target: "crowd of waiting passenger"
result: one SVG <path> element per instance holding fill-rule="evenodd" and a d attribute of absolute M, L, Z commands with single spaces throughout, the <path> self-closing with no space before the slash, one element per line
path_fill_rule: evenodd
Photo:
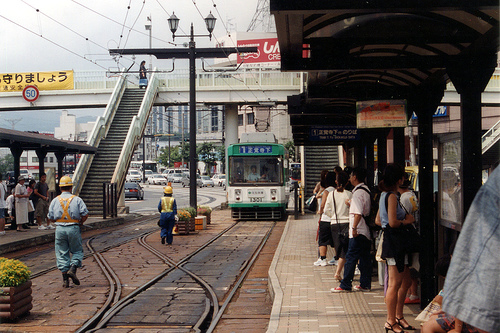
<path fill-rule="evenodd" d="M 365 183 L 367 172 L 362 168 L 347 168 L 335 167 L 333 171 L 323 170 L 313 192 L 317 201 L 316 212 L 319 216 L 317 237 L 319 258 L 314 262 L 314 266 L 338 265 L 333 276 L 341 283 L 338 287 L 332 288 L 330 292 L 370 291 L 372 272 L 372 246 L 376 244 L 376 260 L 384 263 L 385 271 L 384 289 L 387 318 L 384 326 L 385 332 L 404 332 L 418 329 L 407 321 L 403 314 L 404 304 L 421 304 L 418 294 L 419 270 L 419 243 L 418 200 L 411 187 L 409 176 L 402 167 L 390 163 L 381 175 L 377 188 L 371 191 Z M 500 247 L 500 167 L 490 175 L 488 181 L 480 190 L 471 206 L 456 246 L 455 255 L 447 254 L 436 263 L 435 274 L 446 278 L 444 287 L 416 319 L 422 322 L 422 332 L 500 332 L 499 276 L 500 268 L 497 251 Z M 371 206 L 379 206 L 373 222 L 381 228 L 378 232 L 370 222 Z M 327 246 L 333 247 L 335 255 L 329 262 L 327 258 Z M 352 285 L 355 274 L 360 274 L 359 285 Z"/>

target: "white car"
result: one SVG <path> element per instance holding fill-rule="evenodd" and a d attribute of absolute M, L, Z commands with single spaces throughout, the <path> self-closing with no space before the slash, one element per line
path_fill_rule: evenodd
<path fill-rule="evenodd" d="M 142 178 L 142 173 L 138 170 L 129 170 L 126 176 L 126 182 L 141 182 Z"/>
<path fill-rule="evenodd" d="M 170 175 L 169 176 L 169 180 L 174 183 L 179 183 L 181 182 L 183 177 L 184 177 L 184 173 L 175 173 Z"/>
<path fill-rule="evenodd" d="M 219 186 L 221 186 L 225 183 L 226 179 L 226 175 L 224 174 L 217 174 L 212 177 L 212 181 Z"/>
<path fill-rule="evenodd" d="M 207 187 L 209 186 L 214 187 L 214 183 L 210 177 L 208 176 L 201 176 L 202 183 L 203 187 Z"/>
<path fill-rule="evenodd" d="M 163 175 L 159 174 L 153 174 L 148 177 L 147 182 L 148 184 L 159 185 L 165 185 L 167 184 L 167 180 Z"/>

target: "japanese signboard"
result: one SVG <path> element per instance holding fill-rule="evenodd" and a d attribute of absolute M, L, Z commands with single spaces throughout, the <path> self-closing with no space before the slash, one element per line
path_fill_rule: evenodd
<path fill-rule="evenodd" d="M 245 146 L 240 146 L 239 149 L 239 153 L 242 154 L 268 154 L 272 153 L 272 146 L 264 145 L 247 145 Z"/>
<path fill-rule="evenodd" d="M 258 63 L 279 62 L 281 59 L 279 45 L 277 38 L 268 38 L 266 39 L 238 40 L 237 45 L 239 47 L 258 47 L 258 53 L 244 53 L 243 58 L 245 63 Z M 238 63 L 242 63 L 242 58 L 238 55 Z"/>
<path fill-rule="evenodd" d="M 379 101 L 361 101 L 356 103 L 357 111 L 357 128 L 378 128 L 405 127 L 407 126 L 406 105 L 406 100 L 386 100 L 382 101 L 378 100 Z"/>
<path fill-rule="evenodd" d="M 338 140 L 342 141 L 351 140 L 359 140 L 359 133 L 358 129 L 354 126 L 314 126 L 310 128 L 310 133 L 309 140 L 314 141 L 329 141 Z"/>
<path fill-rule="evenodd" d="M 38 88 L 38 90 L 69 90 L 74 88 L 74 75 L 73 71 L 55 71 L 53 72 L 37 72 L 15 73 L 10 73 L 0 74 L 0 92 L 24 91 L 26 86 L 34 86 Z"/>

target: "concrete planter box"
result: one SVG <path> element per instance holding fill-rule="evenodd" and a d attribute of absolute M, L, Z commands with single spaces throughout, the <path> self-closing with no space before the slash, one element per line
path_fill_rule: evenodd
<path fill-rule="evenodd" d="M 30 280 L 19 286 L 15 287 L 0 287 L 0 318 L 3 319 L 13 320 L 29 312 L 32 308 L 32 284 L 31 280 Z"/>
<path fill-rule="evenodd" d="M 207 225 L 207 217 L 202 215 L 195 217 L 195 229 L 198 230 L 202 230 L 206 229 Z"/>

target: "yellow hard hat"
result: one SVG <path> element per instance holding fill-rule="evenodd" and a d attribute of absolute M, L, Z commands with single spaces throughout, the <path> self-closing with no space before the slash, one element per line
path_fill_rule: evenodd
<path fill-rule="evenodd" d="M 171 186 L 168 186 L 164 187 L 164 194 L 173 194 L 173 190 Z"/>
<path fill-rule="evenodd" d="M 59 186 L 62 187 L 66 187 L 73 186 L 73 184 L 72 179 L 68 176 L 62 176 L 59 182 Z"/>

